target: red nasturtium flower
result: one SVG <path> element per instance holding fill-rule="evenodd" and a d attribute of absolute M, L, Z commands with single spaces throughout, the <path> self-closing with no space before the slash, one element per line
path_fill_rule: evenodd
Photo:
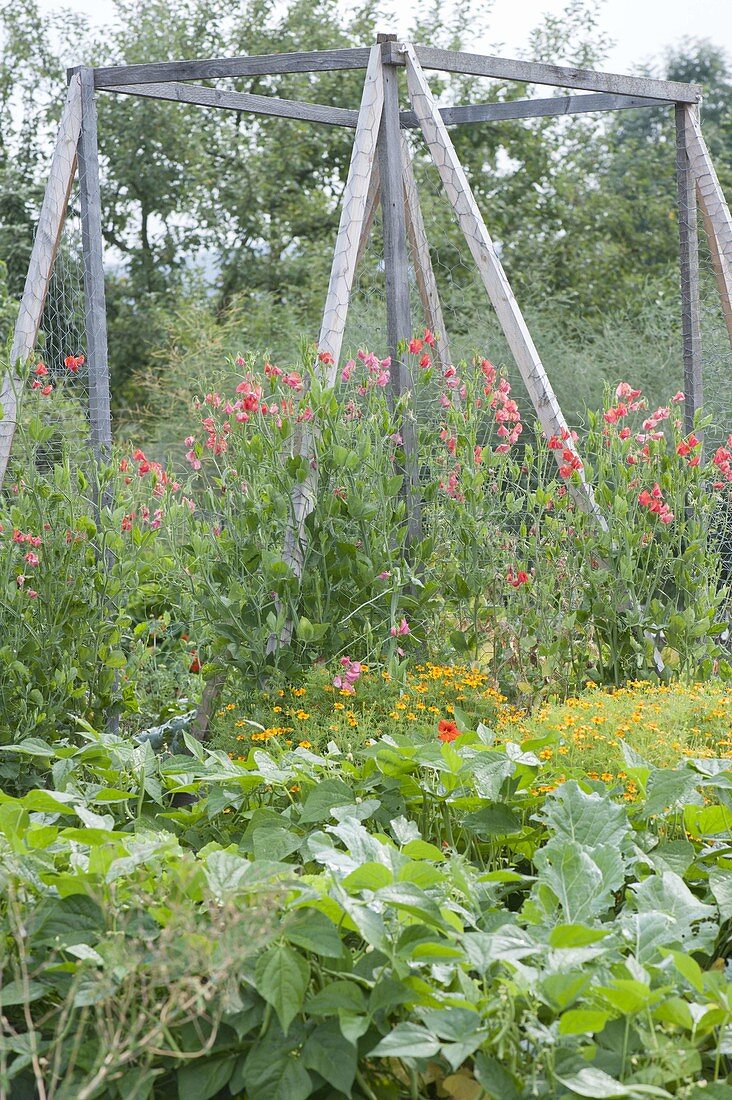
<path fill-rule="evenodd" d="M 459 731 L 455 721 L 443 719 L 438 723 L 438 739 L 443 742 L 448 743 L 456 740 L 459 735 Z"/>

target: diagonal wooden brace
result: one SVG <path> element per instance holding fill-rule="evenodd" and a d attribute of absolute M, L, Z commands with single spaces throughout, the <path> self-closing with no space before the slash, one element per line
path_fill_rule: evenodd
<path fill-rule="evenodd" d="M 696 183 L 697 198 L 701 209 L 705 231 L 709 242 L 712 264 L 721 298 L 722 308 L 731 344 L 732 340 L 732 217 L 702 133 L 697 108 L 692 105 L 682 107 L 685 119 L 686 144 L 690 168 Z"/>
<path fill-rule="evenodd" d="M 408 44 L 403 47 L 405 56 L 409 91 L 412 105 L 452 206 L 535 409 L 547 437 L 560 436 L 568 432 L 568 427 L 529 331 L 500 261 L 448 132 L 412 46 Z M 591 487 L 580 469 L 579 484 L 574 485 L 572 491 L 578 503 L 605 528 L 606 524 L 599 510 Z M 577 452 L 571 438 L 566 438 L 566 449 Z M 560 464 L 562 451 L 555 451 Z"/>

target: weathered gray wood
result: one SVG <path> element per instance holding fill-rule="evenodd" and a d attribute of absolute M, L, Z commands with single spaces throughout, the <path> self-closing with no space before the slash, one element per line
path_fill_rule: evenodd
<path fill-rule="evenodd" d="M 94 69 L 94 83 L 97 88 L 127 84 L 155 83 L 166 81 L 207 80 L 232 77 L 243 77 L 300 72 L 314 72 L 366 68 L 369 60 L 370 48 L 359 48 L 243 56 L 239 57 L 160 62 L 106 67 Z"/>
<path fill-rule="evenodd" d="M 374 158 L 366 203 L 366 207 L 356 257 L 356 270 L 360 264 L 367 248 L 376 211 L 380 203 L 380 182 L 378 157 Z"/>
<path fill-rule="evenodd" d="M 720 296 L 723 317 L 725 322 L 731 347 L 732 345 L 732 266 L 725 262 L 721 254 L 717 238 L 710 219 L 705 210 L 701 207 L 702 220 L 709 248 L 711 263 Z"/>
<path fill-rule="evenodd" d="M 42 318 L 44 305 L 65 218 L 70 193 L 75 173 L 77 148 L 81 124 L 81 89 L 79 76 L 75 76 L 70 80 L 64 110 L 62 114 L 23 292 L 16 321 L 10 357 L 11 369 L 5 375 L 0 393 L 0 404 L 3 414 L 0 424 L 0 487 L 3 482 L 12 447 L 16 424 L 20 379 L 13 368 L 28 358 L 34 348 Z"/>
<path fill-rule="evenodd" d="M 697 112 L 690 108 L 686 110 L 685 135 L 691 172 L 696 182 L 698 200 L 702 212 L 705 231 L 709 240 L 713 266 L 721 299 L 723 312 L 729 335 L 732 343 L 732 218 L 702 133 Z"/>
<path fill-rule="evenodd" d="M 420 540 L 422 531 L 417 432 L 413 402 L 414 383 L 409 364 L 403 349 L 412 336 L 409 282 L 409 261 L 407 245 L 399 109 L 398 70 L 394 65 L 384 65 L 384 102 L 378 141 L 378 154 L 381 195 L 388 353 L 391 358 L 391 390 L 396 401 L 406 401 L 400 424 L 404 459 L 401 471 L 403 478 L 402 492 L 407 514 L 407 539 L 410 545 Z M 379 35 L 376 40 L 382 44 L 392 40 L 394 36 Z"/>
<path fill-rule="evenodd" d="M 359 111 L 325 105 L 175 82 L 107 85 L 99 89 L 107 92 L 217 108 L 266 116 L 275 116 L 351 128 L 356 126 Z M 440 113 L 447 126 L 525 118 L 558 116 L 672 105 L 673 101 L 611 94 L 583 94 L 528 100 L 522 100 L 441 108 Z M 402 128 L 419 128 L 413 111 L 401 111 L 400 120 Z"/>
<path fill-rule="evenodd" d="M 440 108 L 440 114 L 446 126 L 527 118 L 560 116 L 651 107 L 671 106 L 674 101 L 644 97 L 600 93 L 562 96 Z M 404 111 L 400 115 L 403 128 L 416 128 L 420 125 L 413 111 Z"/>
<path fill-rule="evenodd" d="M 451 362 L 443 315 L 436 281 L 413 168 L 411 152 L 406 136 L 402 134 L 401 142 L 403 182 L 407 234 L 418 288 L 423 307 L 426 324 L 436 336 L 435 355 L 436 364 L 440 369 L 448 366 Z"/>
<path fill-rule="evenodd" d="M 322 381 L 330 387 L 335 383 L 355 271 L 358 246 L 362 231 L 383 106 L 384 93 L 381 48 L 376 45 L 371 48 L 347 180 L 342 202 L 341 214 L 318 345 L 321 352 L 330 355 L 332 362 L 318 364 L 317 369 Z M 317 426 L 304 423 L 296 449 L 309 463 L 309 475 L 293 489 L 291 521 L 286 536 L 283 557 L 298 578 L 302 575 L 306 540 L 305 521 L 315 507 L 318 479 L 316 455 Z M 290 642 L 293 624 L 288 621 L 279 638 L 270 638 L 270 649 Z"/>
<path fill-rule="evenodd" d="M 378 47 L 374 46 L 367 70 L 347 181 L 343 197 L 339 224 L 319 340 L 319 348 L 333 356 L 334 363 L 323 370 L 328 385 L 332 385 L 336 376 L 353 282 L 358 245 L 365 215 L 383 105 L 383 75 Z"/>
<path fill-rule="evenodd" d="M 177 82 L 145 84 L 128 84 L 104 87 L 103 91 L 248 113 L 264 116 L 274 116 L 324 124 L 355 128 L 357 123 L 358 111 L 305 102 L 282 99 L 277 97 L 238 92 Z"/>
<path fill-rule="evenodd" d="M 675 102 L 697 103 L 702 92 L 697 85 L 639 77 L 597 72 L 589 70 L 498 57 L 417 46 L 413 47 L 417 60 L 425 68 L 507 80 L 636 96 Z M 405 44 L 395 43 L 390 47 L 388 58 L 391 63 L 403 64 Z"/>
<path fill-rule="evenodd" d="M 97 134 L 97 123 L 93 69 L 80 70 L 82 107 L 82 122 L 78 151 L 82 244 L 84 263 L 85 317 L 86 344 L 89 386 L 89 409 L 92 447 L 98 461 L 107 460 L 111 450 L 111 420 L 105 294 L 103 260 L 103 246 Z"/>
<path fill-rule="evenodd" d="M 686 433 L 693 431 L 695 412 L 702 406 L 702 358 L 700 321 L 699 266 L 699 253 L 697 227 L 696 187 L 688 154 L 688 131 L 690 127 L 690 115 L 697 108 L 686 108 L 682 105 L 677 105 L 675 111 L 676 133 L 676 158 L 680 255 L 680 276 L 685 405 L 684 424 Z"/>
<path fill-rule="evenodd" d="M 567 432 L 567 425 L 539 355 L 499 259 L 447 130 L 439 114 L 431 91 L 413 48 L 407 45 L 405 52 L 410 97 L 424 136 L 486 289 L 547 438 Z M 579 503 L 605 525 L 584 472 L 580 470 L 580 483 L 573 491 Z M 566 449 L 577 450 L 569 438 Z M 555 451 L 560 463 L 562 451 Z"/>

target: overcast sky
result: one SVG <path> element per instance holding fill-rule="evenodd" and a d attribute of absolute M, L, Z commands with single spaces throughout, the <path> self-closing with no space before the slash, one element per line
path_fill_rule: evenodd
<path fill-rule="evenodd" d="M 604 68 L 610 71 L 629 72 L 640 63 L 656 58 L 668 47 L 689 36 L 709 38 L 732 54 L 732 0 L 605 0 L 602 20 L 604 29 L 616 43 Z M 528 34 L 546 12 L 558 14 L 566 7 L 566 0 L 494 0 L 493 12 L 486 36 L 475 42 L 478 49 L 497 43 L 504 44 L 503 54 L 511 56 L 527 43 Z M 112 19 L 113 7 L 111 0 L 67 0 L 62 5 L 55 0 L 39 0 L 42 11 L 64 7 L 87 13 L 98 26 Z M 399 25 L 392 28 L 399 33 Z M 404 6 L 402 1 L 395 8 Z"/>

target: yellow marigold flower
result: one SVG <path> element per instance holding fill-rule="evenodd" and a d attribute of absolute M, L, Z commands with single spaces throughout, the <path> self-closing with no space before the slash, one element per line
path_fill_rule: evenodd
<path fill-rule="evenodd" d="M 276 705 L 272 708 L 274 713 L 281 713 L 283 709 L 281 706 Z"/>
<path fill-rule="evenodd" d="M 345 709 L 345 705 L 343 703 L 336 701 L 333 705 L 333 709 L 336 710 L 343 710 Z"/>
<path fill-rule="evenodd" d="M 300 687 L 292 690 L 292 694 L 297 697 L 302 697 L 307 693 L 307 689 L 304 687 Z"/>
<path fill-rule="evenodd" d="M 413 712 L 408 712 L 406 716 L 408 720 L 412 721 L 416 721 L 417 717 L 415 713 Z"/>
<path fill-rule="evenodd" d="M 297 711 L 295 716 L 298 720 L 303 721 L 309 719 L 310 715 L 309 713 L 301 709 Z"/>
<path fill-rule="evenodd" d="M 309 749 L 313 746 L 311 746 L 311 742 L 307 740 L 303 740 L 299 742 L 299 747 L 305 749 Z"/>
<path fill-rule="evenodd" d="M 279 689 L 277 694 L 278 694 L 279 697 L 282 698 L 284 697 L 285 693 L 284 689 Z"/>
<path fill-rule="evenodd" d="M 401 717 L 398 711 L 392 711 L 389 713 L 389 717 L 393 720 L 397 720 Z"/>

